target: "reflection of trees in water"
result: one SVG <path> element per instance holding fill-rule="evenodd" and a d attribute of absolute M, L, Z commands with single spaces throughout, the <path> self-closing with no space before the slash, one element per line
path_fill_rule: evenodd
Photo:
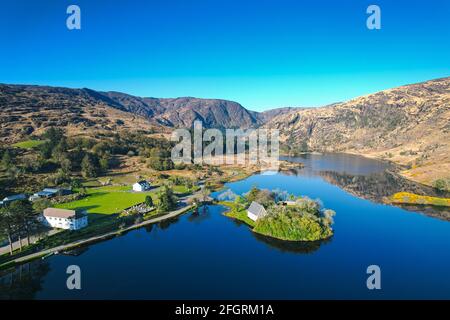
<path fill-rule="evenodd" d="M 36 260 L 31 262 L 15 267 L 13 271 L 6 270 L 5 274 L 0 274 L 0 300 L 34 299 L 36 293 L 42 290 L 42 283 L 44 278 L 50 270 L 48 262 L 41 260 Z"/>
<path fill-rule="evenodd" d="M 289 175 L 304 176 L 319 176 L 328 182 L 339 187 L 348 192 L 358 197 L 371 200 L 380 203 L 384 203 L 384 199 L 398 192 L 409 192 L 421 195 L 444 197 L 450 195 L 437 191 L 430 187 L 410 181 L 393 172 L 386 170 L 381 172 L 364 175 L 354 175 L 346 173 L 341 173 L 334 171 L 312 171 L 305 168 L 303 169 L 293 169 L 282 173 Z M 412 206 L 398 205 L 406 210 L 425 213 L 425 214 L 447 220 L 450 220 L 450 214 L 449 209 L 429 206 Z"/>
<path fill-rule="evenodd" d="M 84 253 L 89 250 L 89 246 L 84 246 L 80 247 L 77 247 L 73 249 L 64 251 L 59 254 L 70 256 L 79 256 L 83 254 Z"/>
<path fill-rule="evenodd" d="M 189 222 L 193 222 L 198 223 L 202 222 L 211 218 L 211 214 L 210 205 L 204 205 L 192 211 L 192 212 L 187 218 Z"/>
<path fill-rule="evenodd" d="M 152 229 L 153 231 L 154 225 L 155 224 L 147 224 L 149 225 L 145 225 L 144 228 L 147 233 L 151 233 Z"/>
<path fill-rule="evenodd" d="M 170 226 L 179 222 L 179 218 L 178 217 L 174 217 L 169 219 L 163 220 L 157 224 L 161 230 L 164 230 L 170 227 Z"/>
<path fill-rule="evenodd" d="M 332 238 L 327 239 L 319 241 L 285 241 L 265 236 L 259 234 L 252 231 L 253 236 L 259 241 L 262 242 L 268 246 L 284 252 L 294 253 L 307 254 L 313 253 L 319 249 L 321 245 L 331 242 Z"/>

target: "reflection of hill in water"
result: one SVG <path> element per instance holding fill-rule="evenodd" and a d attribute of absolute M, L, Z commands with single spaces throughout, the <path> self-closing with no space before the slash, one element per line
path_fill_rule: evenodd
<path fill-rule="evenodd" d="M 312 253 L 318 250 L 320 246 L 329 242 L 333 239 L 331 238 L 326 240 L 318 241 L 307 241 L 303 242 L 287 241 L 280 240 L 273 238 L 264 236 L 254 232 L 252 234 L 258 241 L 262 242 L 268 246 L 274 248 L 283 252 L 295 253 L 308 254 Z"/>
<path fill-rule="evenodd" d="M 341 188 L 346 191 L 358 197 L 380 203 L 384 203 L 385 198 L 390 196 L 398 192 L 411 192 L 415 194 L 442 197 L 449 197 L 448 193 L 444 194 L 436 191 L 433 188 L 413 182 L 403 178 L 395 173 L 388 170 L 380 172 L 363 175 L 356 175 L 333 171 L 313 171 L 307 168 L 302 169 L 294 169 L 282 173 L 289 175 L 304 176 L 320 176 L 326 181 Z M 442 208 L 430 206 L 421 206 L 401 205 L 402 208 L 409 211 L 421 212 L 431 216 L 450 221 L 450 211 L 446 208 Z"/>
<path fill-rule="evenodd" d="M 42 289 L 42 282 L 44 278 L 50 270 L 48 262 L 39 259 L 16 267 L 12 273 L 10 269 L 0 273 L 0 300 L 11 300 L 24 299 L 29 300 L 35 298 L 35 294 Z"/>

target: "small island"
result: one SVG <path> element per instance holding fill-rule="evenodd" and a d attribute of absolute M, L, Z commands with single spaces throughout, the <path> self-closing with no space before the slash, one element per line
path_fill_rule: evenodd
<path fill-rule="evenodd" d="M 283 191 L 276 190 L 272 191 L 267 190 L 263 190 L 253 187 L 247 194 L 240 196 L 235 196 L 229 191 L 219 196 L 219 203 L 231 209 L 223 214 L 245 223 L 251 227 L 253 232 L 266 236 L 287 241 L 315 241 L 327 239 L 333 235 L 332 225 L 335 212 L 329 209 L 322 209 L 318 200 L 313 200 L 307 197 L 297 197 L 290 195 Z"/>

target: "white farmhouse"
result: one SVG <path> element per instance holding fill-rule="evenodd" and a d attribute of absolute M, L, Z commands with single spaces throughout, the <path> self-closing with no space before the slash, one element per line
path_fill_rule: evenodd
<path fill-rule="evenodd" d="M 141 180 L 143 181 L 139 181 L 134 184 L 133 185 L 133 191 L 137 192 L 141 192 L 150 190 L 151 188 L 151 186 L 149 182 L 145 180 Z"/>
<path fill-rule="evenodd" d="M 51 227 L 56 228 L 72 230 L 78 230 L 87 226 L 88 224 L 88 217 L 85 211 L 79 211 L 62 209 L 52 208 L 46 208 L 43 213 L 43 223 Z"/>
<path fill-rule="evenodd" d="M 250 206 L 247 210 L 247 215 L 251 220 L 255 221 L 262 217 L 266 215 L 267 213 L 264 207 L 258 203 L 254 201 L 253 201 Z"/>

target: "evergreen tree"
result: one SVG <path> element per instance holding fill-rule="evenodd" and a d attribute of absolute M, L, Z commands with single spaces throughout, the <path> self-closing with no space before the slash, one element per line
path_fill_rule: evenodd
<path fill-rule="evenodd" d="M 85 177 L 86 178 L 97 177 L 97 172 L 98 174 L 97 168 L 92 158 L 93 157 L 88 154 L 86 154 L 81 163 L 81 172 L 84 178 Z"/>
<path fill-rule="evenodd" d="M 145 203 L 148 207 L 152 207 L 154 206 L 152 198 L 150 195 L 147 195 L 145 199 Z"/>
<path fill-rule="evenodd" d="M 4 169 L 8 169 L 12 164 L 12 159 L 10 154 L 8 150 L 6 150 L 3 155 L 2 159 L 1 164 Z"/>
<path fill-rule="evenodd" d="M 161 212 L 167 212 L 172 210 L 176 208 L 177 204 L 177 199 L 173 193 L 173 191 L 170 187 L 166 186 L 164 186 L 158 195 L 159 202 L 158 205 L 158 211 Z"/>

